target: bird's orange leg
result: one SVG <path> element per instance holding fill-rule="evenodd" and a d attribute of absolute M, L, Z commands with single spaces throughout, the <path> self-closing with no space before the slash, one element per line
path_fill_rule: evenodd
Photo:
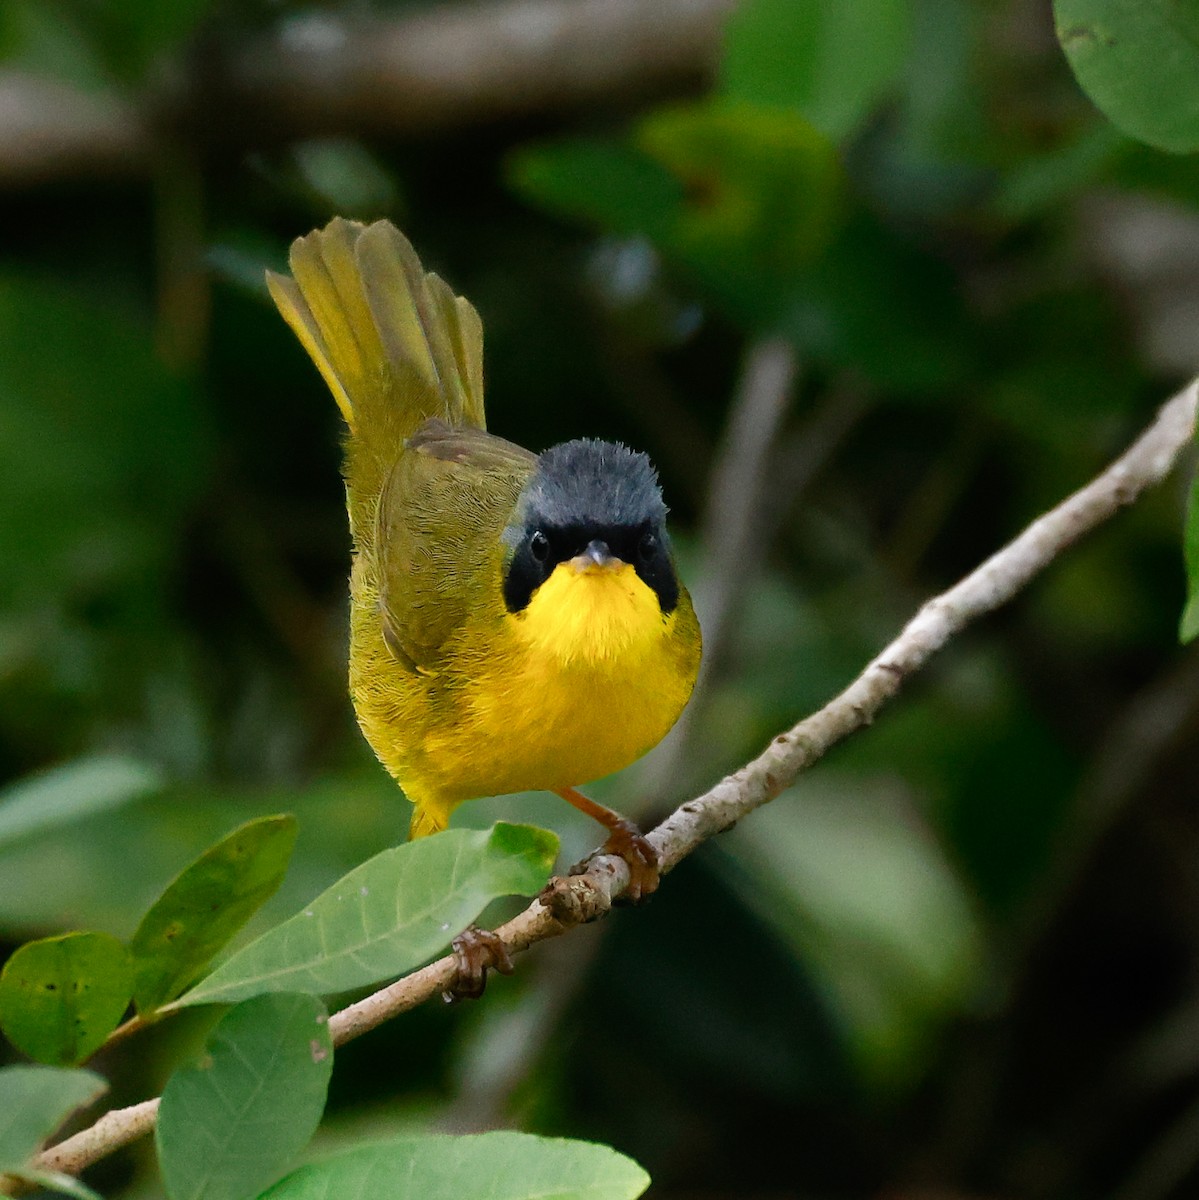
<path fill-rule="evenodd" d="M 623 858 L 629 868 L 630 880 L 626 895 L 629 900 L 635 903 L 656 891 L 660 880 L 659 863 L 656 850 L 632 821 L 586 797 L 574 788 L 553 789 L 556 794 L 581 811 L 604 826 L 610 833 L 602 851 Z"/>

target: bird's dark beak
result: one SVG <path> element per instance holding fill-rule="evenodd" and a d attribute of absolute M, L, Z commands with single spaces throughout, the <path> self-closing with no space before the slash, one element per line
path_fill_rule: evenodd
<path fill-rule="evenodd" d="M 622 565 L 622 561 L 611 553 L 610 549 L 606 542 L 597 539 L 591 541 L 583 552 L 572 559 L 572 565 L 579 573 L 601 570 L 612 570 Z"/>

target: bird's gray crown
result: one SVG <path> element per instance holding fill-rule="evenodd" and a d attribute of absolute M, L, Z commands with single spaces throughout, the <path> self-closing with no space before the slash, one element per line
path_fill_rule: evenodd
<path fill-rule="evenodd" d="M 525 520 L 551 527 L 584 526 L 614 526 L 633 527 L 648 523 L 659 527 L 668 512 L 661 494 L 656 472 L 647 456 L 619 444 L 595 439 L 578 439 L 553 446 L 539 456 L 537 471 L 526 487 L 520 507 Z"/>

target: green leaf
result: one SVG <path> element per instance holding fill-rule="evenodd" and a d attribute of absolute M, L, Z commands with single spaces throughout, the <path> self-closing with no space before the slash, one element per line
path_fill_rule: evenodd
<path fill-rule="evenodd" d="M 253 998 L 233 1008 L 212 1031 L 197 1062 L 177 1069 L 164 1089 L 156 1127 L 156 1141 L 164 1181 L 171 1200 L 247 1200 L 275 1180 L 307 1143 L 320 1122 L 334 1059 L 326 1011 L 319 1000 L 309 995 L 281 994 Z"/>
<path fill-rule="evenodd" d="M 46 1190 L 54 1191 L 73 1197 L 77 1200 L 103 1200 L 100 1196 L 74 1176 L 65 1173 L 26 1168 L 11 1173 L 23 1181 Z"/>
<path fill-rule="evenodd" d="M 116 808 L 160 789 L 164 782 L 160 773 L 150 765 L 124 757 L 107 756 L 82 759 L 20 780 L 0 792 L 0 847 Z"/>
<path fill-rule="evenodd" d="M 1058 38 L 1082 89 L 1113 124 L 1128 134 L 1160 149 L 1181 153 L 1199 149 L 1199 6 L 1174 0 L 1054 0 L 1054 15 Z"/>
<path fill-rule="evenodd" d="M 547 881 L 557 850 L 557 837 L 546 830 L 500 822 L 489 831 L 450 830 L 384 851 L 354 870 L 296 915 L 231 957 L 176 1003 L 180 1006 L 237 1000 L 263 992 L 303 990 L 318 993 L 342 991 L 399 975 L 436 955 L 494 899 L 511 894 L 532 895 Z"/>
<path fill-rule="evenodd" d="M 530 200 L 558 216 L 583 222 L 607 232 L 646 236 L 657 242 L 665 239 L 685 199 L 682 183 L 660 164 L 641 151 L 618 140 L 566 139 L 518 150 L 508 160 L 506 167 L 509 185 Z"/>
<path fill-rule="evenodd" d="M 101 1077 L 89 1071 L 37 1066 L 7 1066 L 0 1069 L 0 1172 L 18 1172 L 40 1149 L 42 1145 L 74 1110 L 91 1103 L 107 1090 L 107 1084 Z"/>
<path fill-rule="evenodd" d="M 92 92 L 92 102 L 101 103 L 96 94 L 111 85 L 111 80 L 91 41 L 74 13 L 65 5 L 48 3 L 44 0 L 7 0 L 0 8 L 0 58 L 8 68 L 17 68 Z"/>
<path fill-rule="evenodd" d="M 129 85 L 143 80 L 152 69 L 170 55 L 178 55 L 187 39 L 192 36 L 213 5 L 211 0 L 174 0 L 166 5 L 149 0 L 121 0 L 121 3 L 82 4 L 70 3 L 46 3 L 42 5 L 72 34 L 78 44 L 73 53 L 79 57 L 83 48 L 96 57 L 106 83 Z"/>
<path fill-rule="evenodd" d="M 762 275 L 787 278 L 824 249 L 836 225 L 841 176 L 835 149 L 825 136 L 799 114 L 725 100 L 664 108 L 644 119 L 636 129 L 636 145 L 665 166 L 683 185 L 687 199 L 661 237 L 663 248 L 716 281 L 727 271 L 749 271 L 762 287 Z"/>
<path fill-rule="evenodd" d="M 243 825 L 216 844 L 180 873 L 145 915 L 129 945 L 134 957 L 134 999 L 139 1013 L 145 1014 L 174 998 L 196 979 L 214 956 L 277 889 L 286 872 L 295 842 L 298 824 L 292 815 L 262 817 Z"/>
<path fill-rule="evenodd" d="M 371 219 L 380 212 L 393 211 L 400 207 L 397 185 L 384 163 L 359 141 L 344 137 L 320 137 L 293 144 L 292 153 L 298 173 L 315 198 L 326 208 L 349 218 Z M 261 281 L 263 260 L 260 252 L 254 258 L 258 276 Z"/>
<path fill-rule="evenodd" d="M 128 57 L 130 66 L 140 74 L 158 59 L 176 51 L 194 32 L 213 5 L 212 0 L 174 0 L 168 4 L 156 3 L 152 0 L 126 0 L 122 3 L 109 9 L 115 19 L 113 32 L 120 41 L 120 52 Z"/>
<path fill-rule="evenodd" d="M 608 1147 L 587 1142 L 539 1137 L 515 1132 L 497 1131 L 457 1137 L 435 1135 L 406 1138 L 365 1146 L 298 1168 L 265 1193 L 259 1200 L 323 1200 L 334 1195 L 340 1200 L 482 1200 L 634 1200 L 648 1188 L 650 1178 L 638 1164 Z"/>
<path fill-rule="evenodd" d="M 1186 644 L 1199 635 L 1199 470 L 1192 480 L 1184 538 L 1184 555 L 1187 577 L 1187 600 L 1180 623 L 1180 640 Z"/>
<path fill-rule="evenodd" d="M 34 1059 L 61 1067 L 80 1062 L 95 1052 L 117 1025 L 129 1004 L 132 990 L 132 969 L 129 953 L 122 943 L 105 933 L 72 933 L 25 944 L 12 954 L 0 975 L 0 1028 L 16 1047 Z"/>
<path fill-rule="evenodd" d="M 831 139 L 839 141 L 855 133 L 894 85 L 903 66 L 909 42 L 910 15 L 905 0 L 748 0 L 736 7 L 727 22 L 721 85 L 726 96 L 762 105 L 794 108 Z"/>
<path fill-rule="evenodd" d="M 1061 206 L 1118 163 L 1134 145 L 1108 123 L 1098 122 L 1078 137 L 1045 154 L 1028 156 L 1019 161 L 1001 182 L 993 198 L 993 210 L 1002 220 L 1014 223 L 1024 222 Z"/>

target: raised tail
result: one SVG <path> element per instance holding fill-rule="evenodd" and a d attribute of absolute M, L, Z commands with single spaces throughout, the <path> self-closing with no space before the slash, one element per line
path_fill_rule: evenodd
<path fill-rule="evenodd" d="M 294 241 L 290 253 L 291 277 L 267 271 L 267 283 L 274 301 L 329 385 L 350 430 L 345 474 L 352 500 L 372 504 L 405 441 L 426 420 L 437 417 L 452 426 L 484 427 L 482 329 L 476 310 L 435 274 L 425 272 L 409 242 L 390 222 L 380 221 L 367 226 L 337 218 L 324 227 Z"/>

